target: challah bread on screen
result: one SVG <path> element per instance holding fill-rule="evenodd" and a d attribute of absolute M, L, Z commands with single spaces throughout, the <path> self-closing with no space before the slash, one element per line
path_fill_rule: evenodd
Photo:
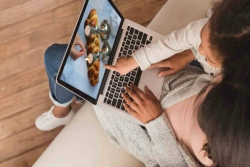
<path fill-rule="evenodd" d="M 100 66 L 100 60 L 95 60 L 92 64 L 88 64 L 88 60 L 87 62 L 88 72 L 88 76 L 91 86 L 95 86 L 98 82 Z M 87 47 L 86 45 L 87 51 L 87 55 L 91 53 L 95 53 L 100 52 L 100 44 L 98 36 L 98 34 L 92 34 L 86 37 L 87 41 Z M 89 25 L 93 27 L 96 27 L 98 24 L 98 17 L 97 13 L 95 9 L 91 9 L 91 10 L 86 20 L 85 21 L 84 27 L 87 27 L 85 26 Z"/>

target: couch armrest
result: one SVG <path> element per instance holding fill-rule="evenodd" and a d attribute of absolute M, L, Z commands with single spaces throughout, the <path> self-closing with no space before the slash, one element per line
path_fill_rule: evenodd
<path fill-rule="evenodd" d="M 203 18 L 207 17 L 206 16 L 207 9 L 211 8 L 213 0 L 168 0 L 167 2 L 157 14 L 148 26 L 148 28 L 149 28 L 163 35 L 166 35 L 170 33 L 174 30 L 177 30 L 183 28 L 189 23 L 192 21 L 197 20 Z"/>

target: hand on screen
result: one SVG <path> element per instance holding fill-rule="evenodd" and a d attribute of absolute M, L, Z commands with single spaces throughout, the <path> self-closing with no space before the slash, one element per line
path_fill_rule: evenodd
<path fill-rule="evenodd" d="M 73 60 L 77 60 L 79 57 L 83 56 L 86 52 L 85 46 L 79 35 L 77 34 L 73 43 L 72 47 L 70 51 L 70 55 Z M 81 50 L 80 51 L 76 50 L 76 48 L 74 47 L 79 46 L 81 47 Z"/>
<path fill-rule="evenodd" d="M 164 69 L 158 73 L 158 77 L 163 77 L 177 73 L 178 71 L 182 69 L 189 63 L 194 59 L 194 56 L 191 50 L 185 50 L 185 51 L 178 53 L 167 59 L 161 61 L 157 63 L 151 65 L 148 69 L 157 68 L 166 68 Z"/>
<path fill-rule="evenodd" d="M 119 72 L 121 74 L 119 75 L 124 75 L 131 71 L 132 70 L 138 67 L 138 65 L 134 58 L 132 57 L 128 57 L 122 56 L 122 57 L 118 59 L 115 65 L 105 65 L 104 67 L 110 70 Z"/>

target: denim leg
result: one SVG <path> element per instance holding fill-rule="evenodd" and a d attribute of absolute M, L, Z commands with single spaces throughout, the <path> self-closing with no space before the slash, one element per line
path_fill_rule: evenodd
<path fill-rule="evenodd" d="M 46 50 L 44 56 L 44 60 L 45 66 L 49 81 L 50 93 L 51 96 L 50 97 L 54 104 L 57 105 L 64 106 L 64 104 L 68 105 L 71 101 L 74 96 L 74 94 L 56 83 L 56 77 L 61 63 L 65 52 L 67 47 L 67 44 L 53 44 Z"/>

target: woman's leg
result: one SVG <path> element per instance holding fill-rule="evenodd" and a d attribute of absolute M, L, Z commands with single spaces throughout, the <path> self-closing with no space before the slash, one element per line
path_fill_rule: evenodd
<path fill-rule="evenodd" d="M 75 112 L 72 110 L 71 105 L 72 98 L 74 97 L 74 94 L 64 88 L 56 83 L 56 77 L 67 46 L 67 44 L 53 44 L 53 45 L 49 47 L 46 51 L 44 55 L 44 60 L 45 66 L 49 81 L 49 85 L 50 89 L 49 96 L 54 105 L 49 111 L 40 116 L 36 119 L 36 125 L 38 129 L 43 130 L 51 130 L 57 127 L 62 125 L 66 125 L 71 119 L 74 115 Z"/>

